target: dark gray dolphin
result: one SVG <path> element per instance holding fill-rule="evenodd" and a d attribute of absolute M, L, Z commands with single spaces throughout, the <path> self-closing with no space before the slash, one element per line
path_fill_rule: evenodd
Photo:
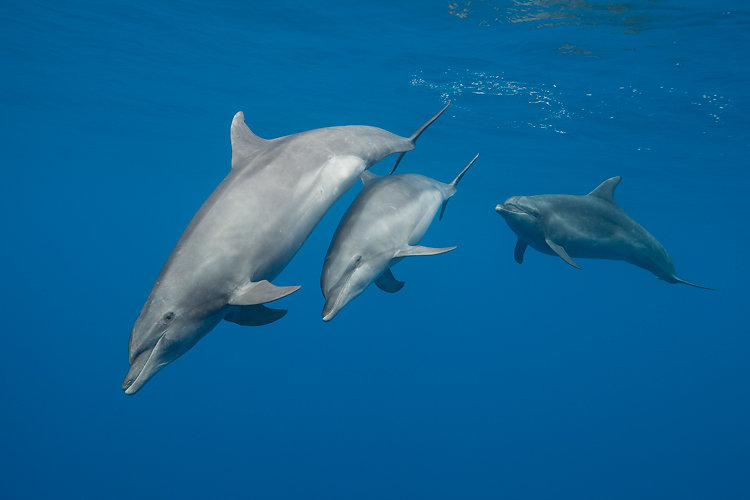
<path fill-rule="evenodd" d="M 614 201 L 614 190 L 621 180 L 619 176 L 606 180 L 586 196 L 560 195 L 513 196 L 504 203 L 496 205 L 496 210 L 518 236 L 515 252 L 515 261 L 522 263 L 527 244 L 544 254 L 557 255 L 574 267 L 581 268 L 572 257 L 622 260 L 650 271 L 659 278 L 671 283 L 681 283 L 700 288 L 711 289 L 684 280 L 676 276 L 672 261 L 663 246 L 645 229 L 625 213 Z"/>
<path fill-rule="evenodd" d="M 425 233 L 441 205 L 444 209 L 449 198 L 455 194 L 457 184 L 479 155 L 477 155 L 449 185 L 424 176 L 415 174 L 403 174 L 381 177 L 369 172 L 361 174 L 364 187 L 347 211 L 338 226 L 326 255 L 321 277 L 321 289 L 326 300 L 322 315 L 324 321 L 329 321 L 349 302 L 360 294 L 374 281 L 378 287 L 387 292 L 394 293 L 401 289 L 404 283 L 394 277 L 390 268 L 405 257 L 438 254 L 450 251 L 457 247 L 433 248 L 416 245 Z"/>
<path fill-rule="evenodd" d="M 167 260 L 131 332 L 129 344 L 130 369 L 122 385 L 126 393 L 134 394 L 160 369 L 186 352 L 223 319 L 242 325 L 264 325 L 281 318 L 287 311 L 268 308 L 264 304 L 281 298 L 297 290 L 298 286 L 276 286 L 270 283 L 290 261 L 329 207 L 350 187 L 365 170 L 388 155 L 413 150 L 418 135 L 445 110 L 447 106 L 407 139 L 379 128 L 367 126 L 343 126 L 318 129 L 270 140 L 260 139 L 245 126 L 243 112 L 236 113 L 231 126 L 232 169 L 194 216 Z"/>

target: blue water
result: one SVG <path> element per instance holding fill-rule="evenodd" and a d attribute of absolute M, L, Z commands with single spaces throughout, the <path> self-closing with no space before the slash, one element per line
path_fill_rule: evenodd
<path fill-rule="evenodd" d="M 0 11 L 0 150 L 2 154 L 2 341 L 0 371 L 0 498 L 515 499 L 750 499 L 750 330 L 747 323 L 750 190 L 750 13 L 745 2 L 643 1 L 269 2 L 123 2 L 9 0 Z M 422 244 L 460 247 L 449 254 L 405 260 L 393 270 L 406 287 L 392 296 L 372 286 L 329 323 L 321 322 L 320 269 L 332 234 L 360 184 L 335 204 L 275 283 L 303 288 L 282 301 L 289 315 L 266 327 L 248 328 L 224 322 L 132 397 L 122 394 L 129 332 L 162 265 L 193 214 L 230 169 L 229 125 L 235 112 L 243 110 L 250 129 L 266 139 L 330 125 L 367 124 L 407 136 L 450 99 L 451 107 L 422 137 L 398 169 L 449 181 L 479 151 L 480 158 L 462 182 L 442 221 L 433 223 Z M 622 175 L 617 202 L 664 244 L 682 278 L 720 289 L 712 292 L 661 282 L 648 272 L 620 262 L 581 260 L 583 271 L 529 249 L 523 266 L 513 262 L 514 235 L 493 209 L 511 195 L 554 193 L 584 194 L 613 175 Z M 388 173 L 393 156 L 372 167 L 377 174 Z"/>

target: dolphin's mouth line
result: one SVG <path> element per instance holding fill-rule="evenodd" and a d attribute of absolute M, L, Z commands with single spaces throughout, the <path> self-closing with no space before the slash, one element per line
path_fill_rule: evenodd
<path fill-rule="evenodd" d="M 335 299 L 328 313 L 323 316 L 323 320 L 326 321 L 332 319 L 332 315 L 337 314 L 339 309 L 338 310 L 338 306 L 348 288 L 348 282 L 346 282 L 337 294 Z"/>
<path fill-rule="evenodd" d="M 332 319 L 332 315 L 336 315 L 341 308 L 338 307 L 341 302 L 348 291 L 351 285 L 351 273 L 347 278 L 346 282 L 342 284 L 338 291 L 335 299 L 328 313 L 323 318 L 324 322 Z"/>
<path fill-rule="evenodd" d="M 512 214 L 528 214 L 528 212 L 524 210 L 519 206 L 512 203 L 507 203 L 503 204 L 498 204 L 496 207 L 496 211 L 501 212 L 506 212 Z M 532 213 L 528 215 L 533 215 Z"/>
<path fill-rule="evenodd" d="M 159 336 L 159 338 L 151 349 L 148 357 L 138 373 L 130 382 L 124 389 L 126 393 L 136 383 L 143 373 L 145 369 L 149 364 L 151 359 L 155 353 L 158 346 L 163 339 L 167 332 L 165 329 Z M 135 358 L 137 361 L 138 357 Z"/>
<path fill-rule="evenodd" d="M 359 265 L 362 259 L 362 255 L 357 255 L 348 266 L 346 271 L 342 277 L 339 280 L 333 290 L 337 290 L 336 297 L 329 310 L 329 313 L 323 316 L 323 321 L 329 321 L 332 317 L 331 313 L 337 314 L 340 309 L 337 307 L 351 287 L 351 282 L 354 272 Z M 324 305 L 324 311 L 327 309 Z"/>

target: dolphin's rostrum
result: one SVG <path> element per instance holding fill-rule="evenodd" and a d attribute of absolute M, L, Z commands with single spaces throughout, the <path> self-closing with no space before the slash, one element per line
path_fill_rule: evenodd
<path fill-rule="evenodd" d="M 243 325 L 264 325 L 281 318 L 287 311 L 264 306 L 297 290 L 298 286 L 276 286 L 270 283 L 290 261 L 326 211 L 368 168 L 388 155 L 412 150 L 418 135 L 446 109 L 447 105 L 408 139 L 379 128 L 368 126 L 345 126 L 317 129 L 270 140 L 260 139 L 246 127 L 243 112 L 236 113 L 231 127 L 232 169 L 194 216 L 167 260 L 131 332 L 129 344 L 130 369 L 122 385 L 126 393 L 134 394 L 160 369 L 186 352 L 223 319 Z"/>
<path fill-rule="evenodd" d="M 581 196 L 557 194 L 553 195 L 513 196 L 504 203 L 496 205 L 496 210 L 518 236 L 514 254 L 516 262 L 522 263 L 525 250 L 528 245 L 543 253 L 559 256 L 569 264 L 580 269 L 573 257 L 621 260 L 648 270 L 664 281 L 672 283 L 681 283 L 701 288 L 709 288 L 683 280 L 676 276 L 672 261 L 663 246 L 644 228 L 625 213 L 614 201 L 614 190 L 621 180 L 619 176 L 608 179 L 587 195 Z"/>
<path fill-rule="evenodd" d="M 457 184 L 479 155 L 477 155 L 449 185 L 424 176 L 415 174 L 401 174 L 382 177 L 366 171 L 362 175 L 364 187 L 343 217 L 334 235 L 326 256 L 321 276 L 321 289 L 326 300 L 322 314 L 323 321 L 329 321 L 349 302 L 360 294 L 374 281 L 378 287 L 387 292 L 393 293 L 401 289 L 404 283 L 395 278 L 390 268 L 406 256 L 433 255 L 451 251 L 457 247 L 431 248 L 417 245 L 431 223 L 438 209 L 442 204 L 441 218 L 447 201 L 455 194 Z"/>

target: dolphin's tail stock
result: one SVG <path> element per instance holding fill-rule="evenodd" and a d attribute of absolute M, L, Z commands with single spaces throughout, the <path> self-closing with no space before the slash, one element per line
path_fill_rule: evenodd
<path fill-rule="evenodd" d="M 426 122 L 416 131 L 409 137 L 409 141 L 413 144 L 415 144 L 417 139 L 451 104 L 450 100 L 439 112 Z M 401 152 L 397 158 L 392 169 L 389 174 L 393 174 L 406 152 Z"/>
<path fill-rule="evenodd" d="M 715 291 L 718 289 L 697 284 L 684 280 L 680 278 L 675 275 L 673 275 L 674 282 L 676 283 L 680 283 L 694 287 L 709 290 Z"/>
<path fill-rule="evenodd" d="M 473 159 L 469 163 L 454 179 L 449 185 L 453 187 L 453 191 L 455 194 L 455 189 L 462 178 L 468 170 L 474 163 L 479 156 L 478 152 Z M 441 207 L 440 215 L 439 216 L 439 220 L 441 220 L 445 211 L 445 209 L 450 198 L 449 196 L 443 203 Z"/>

